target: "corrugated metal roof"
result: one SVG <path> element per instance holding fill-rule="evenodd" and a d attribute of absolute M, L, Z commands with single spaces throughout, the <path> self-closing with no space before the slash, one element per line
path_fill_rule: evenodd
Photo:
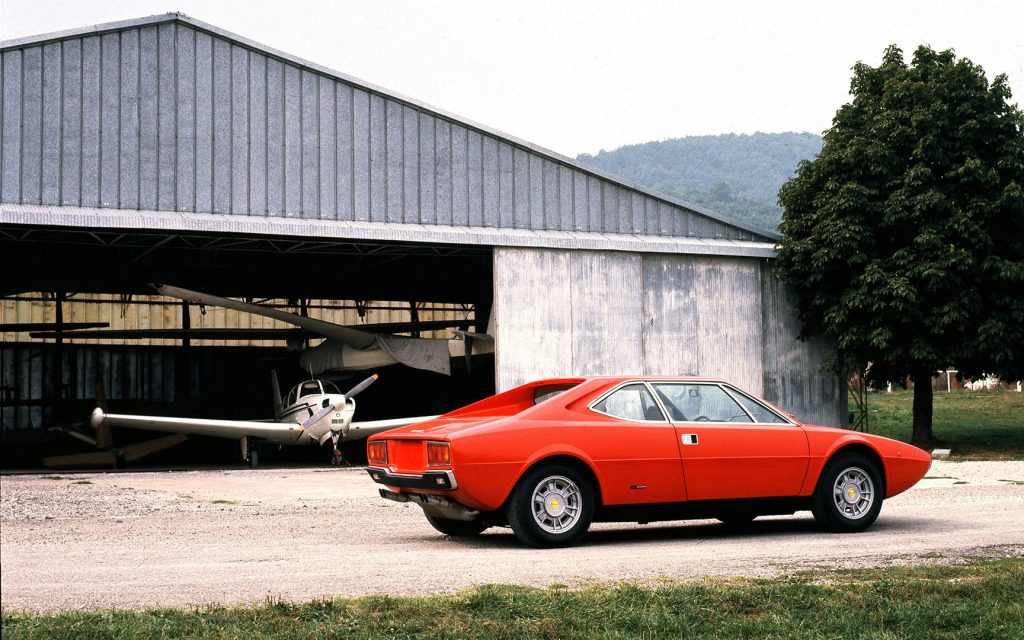
<path fill-rule="evenodd" d="M 179 13 L 170 13 L 0 42 L 0 51 L 19 58 L 4 79 L 5 102 L 20 105 L 18 128 L 39 126 L 39 138 L 19 139 L 18 173 L 5 167 L 1 193 L 4 202 L 111 207 L 125 209 L 152 208 L 238 214 L 275 214 L 270 191 L 281 198 L 280 209 L 307 218 L 368 219 L 392 224 L 467 222 L 468 228 L 495 227 L 484 235 L 525 227 L 534 232 L 601 232 L 606 235 L 683 236 L 778 240 L 779 236 L 639 185 L 518 138 L 359 79 L 266 46 Z M 82 176 L 55 179 L 79 185 L 78 202 L 56 201 L 58 191 L 66 199 L 71 192 L 46 183 L 48 136 L 68 135 L 46 118 L 54 111 L 60 119 L 67 105 L 47 103 L 47 95 L 65 96 L 64 86 L 23 91 L 15 84 L 43 77 L 46 64 L 58 64 L 56 84 L 66 81 L 63 55 L 54 63 L 41 54 L 21 59 L 21 52 L 53 43 L 167 25 L 181 25 L 214 38 L 201 46 L 172 32 L 167 56 L 188 55 L 196 66 L 189 92 L 156 98 L 144 91 L 143 83 L 179 82 L 192 66 L 175 62 L 173 71 L 160 67 L 165 55 L 162 37 L 129 40 L 139 59 L 126 59 L 118 39 L 116 56 L 101 44 L 78 50 L 73 63 L 86 68 L 98 94 L 79 109 L 81 136 L 100 147 L 99 158 L 114 163 L 107 167 L 79 166 Z M 178 138 L 184 122 L 195 138 L 202 124 L 214 140 L 224 98 L 228 116 L 270 109 L 272 99 L 281 103 L 283 141 L 281 159 L 270 155 L 273 131 L 239 131 L 228 117 L 225 157 L 201 148 L 150 148 L 144 133 L 137 146 L 127 148 L 136 130 L 148 131 L 149 111 L 159 127 L 152 142 Z M 367 116 L 353 131 L 351 182 L 342 185 L 342 165 L 320 149 L 322 135 L 335 136 L 337 125 L 317 112 L 322 96 L 338 111 L 345 106 L 353 118 Z M 234 46 L 285 64 L 280 76 L 280 96 L 276 85 L 252 76 L 263 103 L 250 96 L 238 101 L 232 90 L 220 97 L 216 73 L 234 78 L 240 64 L 247 83 L 253 63 L 270 75 L 271 63 L 235 60 Z M 207 99 L 209 123 L 177 110 L 182 96 L 193 105 Z M 129 131 L 109 141 L 100 138 L 111 130 L 94 124 L 104 120 L 109 107 L 113 125 Z M 118 70 L 130 66 L 125 86 L 102 73 L 106 59 Z M 289 130 L 289 112 L 296 108 L 318 119 Z M 323 85 L 316 77 L 330 78 L 354 88 L 348 98 Z M 137 114 L 117 104 L 134 90 L 139 93 Z M 429 156 L 408 152 L 409 136 L 416 146 L 429 139 Z M 280 160 L 281 185 L 272 182 L 270 163 Z M 156 166 L 154 185 L 143 171 L 150 161 Z M 194 62 L 208 51 L 212 63 L 208 69 Z M 262 170 L 268 174 L 264 184 L 248 177 Z M 199 167 L 203 161 L 211 176 L 208 185 Z M 248 168 L 239 173 L 237 153 Z M 244 151 L 251 143 L 265 153 Z M 142 68 L 142 60 L 149 54 L 151 67 Z M 111 96 L 102 95 L 109 82 Z M 174 175 L 165 162 L 167 152 Z"/>

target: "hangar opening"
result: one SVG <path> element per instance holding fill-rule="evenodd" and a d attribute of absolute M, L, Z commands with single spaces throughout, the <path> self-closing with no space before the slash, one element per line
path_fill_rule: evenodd
<path fill-rule="evenodd" d="M 493 355 L 452 360 L 450 377 L 405 364 L 390 365 L 359 399 L 359 419 L 435 413 L 540 377 L 581 375 L 688 374 L 722 377 L 812 423 L 846 426 L 846 385 L 820 368 L 830 346 L 821 339 L 801 341 L 791 293 L 773 279 L 769 268 L 778 236 L 637 185 L 538 146 L 180 14 L 166 14 L 0 43 L 0 293 L 4 314 L 0 352 L 0 421 L 5 465 L 40 459 L 35 443 L 54 438 L 55 429 L 86 420 L 101 388 L 109 407 L 164 416 L 185 414 L 249 419 L 271 413 L 269 370 L 281 370 L 281 388 L 308 376 L 300 353 L 314 338 L 230 312 L 232 306 L 254 302 L 304 318 L 307 325 L 322 316 L 343 324 L 407 323 L 392 332 L 441 338 L 457 331 L 490 339 Z M 225 312 L 157 294 L 154 282 L 235 301 Z M 146 337 L 68 338 L 70 331 L 151 330 Z M 237 460 L 238 443 L 226 440 L 197 447 L 221 460 Z M 291 447 L 293 455 L 324 456 L 317 447 Z M 62 327 L 62 336 L 31 337 Z"/>
<path fill-rule="evenodd" d="M 5 226 L 0 229 L 0 268 L 5 274 L 0 321 L 3 406 L 0 410 L 5 467 L 38 464 L 40 459 L 80 453 L 70 464 L 104 460 L 104 456 L 88 457 L 95 449 L 75 436 L 91 432 L 84 423 L 97 403 L 116 413 L 250 420 L 273 418 L 271 371 L 278 377 L 282 396 L 296 384 L 313 376 L 331 382 L 344 392 L 373 372 L 381 378 L 359 396 L 357 421 L 440 414 L 494 393 L 494 355 L 452 359 L 450 376 L 397 363 L 364 368 L 357 363 L 303 361 L 300 356 L 324 341 L 281 321 L 219 307 L 193 304 L 157 293 L 151 283 L 172 284 L 348 326 L 417 337 L 449 338 L 459 329 L 486 334 L 492 296 L 491 250 L 478 247 L 192 233 L 169 234 L 123 230 L 60 230 Z M 190 441 L 146 456 L 146 464 L 239 461 L 238 443 L 193 436 Z M 312 447 L 266 448 L 262 450 L 263 460 L 327 460 L 325 451 Z M 153 433 L 117 430 L 114 446 L 145 442 Z M 345 447 L 346 458 L 360 459 L 359 442 Z"/>

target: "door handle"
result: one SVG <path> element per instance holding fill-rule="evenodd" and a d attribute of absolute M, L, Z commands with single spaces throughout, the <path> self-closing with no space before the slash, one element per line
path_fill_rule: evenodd
<path fill-rule="evenodd" d="M 698 434 L 682 434 L 681 437 L 682 444 L 687 445 L 698 445 Z"/>

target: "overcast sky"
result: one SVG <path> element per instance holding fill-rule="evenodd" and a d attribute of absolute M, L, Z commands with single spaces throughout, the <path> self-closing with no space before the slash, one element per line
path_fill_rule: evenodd
<path fill-rule="evenodd" d="M 990 80 L 998 73 L 1007 73 L 1018 105 L 1024 92 L 1024 1 L 1015 0 L 712 1 L 461 1 L 325 0 L 302 2 L 219 0 L 0 0 L 0 40 L 176 10 L 227 30 L 419 100 L 569 156 L 658 139 L 707 134 L 825 130 L 838 106 L 847 101 L 850 69 L 857 60 L 877 65 L 887 44 L 896 43 L 908 54 L 920 43 L 951 49 L 983 66 Z"/>

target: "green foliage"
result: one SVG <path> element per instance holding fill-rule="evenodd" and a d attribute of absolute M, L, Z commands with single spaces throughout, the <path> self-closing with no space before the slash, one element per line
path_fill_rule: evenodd
<path fill-rule="evenodd" d="M 814 157 L 821 148 L 821 137 L 808 133 L 786 133 L 776 134 L 756 133 L 752 135 L 727 134 L 716 136 L 696 136 L 625 146 L 612 151 L 600 151 L 597 155 L 582 154 L 578 157 L 580 161 L 647 187 L 707 208 L 764 230 L 775 231 L 781 216 L 781 209 L 776 203 L 779 188 L 785 180 L 793 175 L 800 161 Z"/>
<path fill-rule="evenodd" d="M 784 236 L 776 260 L 777 273 L 796 290 L 803 335 L 824 333 L 836 339 L 839 353 L 832 367 L 839 373 L 852 372 L 870 361 L 881 378 L 921 377 L 952 363 L 971 378 L 985 371 L 1016 379 L 1024 368 L 1024 115 L 1012 105 L 1005 75 L 989 83 L 980 67 L 950 51 L 937 52 L 926 46 L 918 47 L 909 66 L 899 48 L 890 46 L 879 68 L 857 63 L 851 85 L 852 101 L 839 109 L 817 158 L 801 163 L 796 176 L 784 184 L 778 197 L 784 211 L 780 230 Z"/>
<path fill-rule="evenodd" d="M 354 600 L 333 600 L 299 604 L 277 603 L 258 608 L 213 608 L 195 611 L 157 610 L 142 612 L 74 612 L 48 616 L 2 613 L 4 640 L 40 638 L 475 638 L 480 639 L 545 638 L 901 638 L 913 639 L 1019 638 L 1024 622 L 1024 559 L 1007 559 L 965 565 L 807 573 L 770 580 L 705 581 L 684 584 L 596 586 L 580 590 L 542 589 L 492 584 L 459 594 L 411 598 L 376 596 Z"/>

